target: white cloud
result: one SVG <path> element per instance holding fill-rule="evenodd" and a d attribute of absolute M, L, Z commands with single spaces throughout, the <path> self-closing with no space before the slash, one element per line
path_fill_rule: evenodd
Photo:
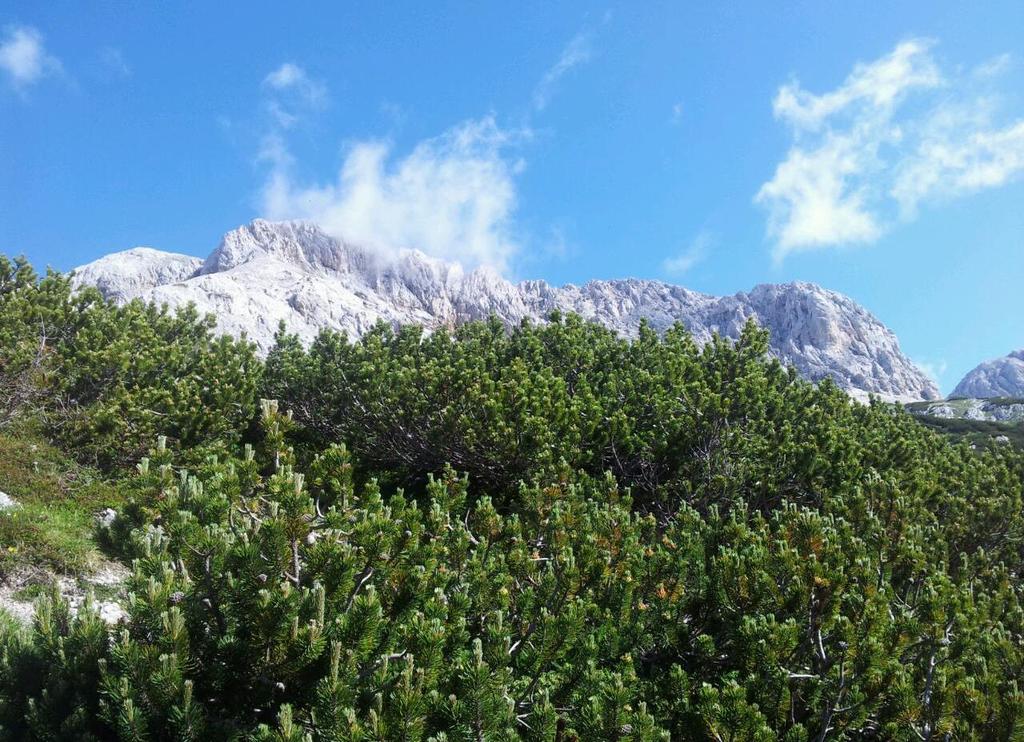
<path fill-rule="evenodd" d="M 574 68 L 589 61 L 592 57 L 591 34 L 587 32 L 581 32 L 572 38 L 563 50 L 557 62 L 547 70 L 534 90 L 533 99 L 534 108 L 539 111 L 544 110 L 548 104 L 558 81 Z"/>
<path fill-rule="evenodd" d="M 1024 119 L 1001 125 L 992 122 L 1000 97 L 978 93 L 978 74 L 944 75 L 931 54 L 932 42 L 909 39 L 875 62 L 857 65 L 837 89 L 818 95 L 805 91 L 797 81 L 781 87 L 773 103 L 775 117 L 789 125 L 794 142 L 771 179 L 761 187 L 754 201 L 768 208 L 768 235 L 773 241 L 777 261 L 794 252 L 877 240 L 895 220 L 916 218 L 920 204 L 959 196 L 1005 184 L 1024 170 Z M 1009 64 L 1001 56 L 987 63 L 986 74 L 992 78 Z"/>
<path fill-rule="evenodd" d="M 817 96 L 803 90 L 798 82 L 783 86 L 779 91 L 773 103 L 775 116 L 800 129 L 818 129 L 830 117 L 856 105 L 868 110 L 881 112 L 893 108 L 906 93 L 916 88 L 933 88 L 943 83 L 942 77 L 928 52 L 933 43 L 925 40 L 910 40 L 901 43 L 889 54 L 869 64 L 858 64 L 840 87 L 833 91 Z"/>
<path fill-rule="evenodd" d="M 39 31 L 31 27 L 19 26 L 10 26 L 5 29 L 5 35 L 0 45 L 0 69 L 8 75 L 15 88 L 23 89 L 37 82 L 47 75 L 60 72 L 61 66 L 60 61 L 47 53 L 43 44 L 43 38 Z"/>
<path fill-rule="evenodd" d="M 123 54 L 119 49 L 112 47 L 104 47 L 100 52 L 100 59 L 101 63 L 106 70 L 116 76 L 122 78 L 128 78 L 131 74 L 131 69 L 126 60 Z"/>
<path fill-rule="evenodd" d="M 436 137 L 418 142 L 409 152 L 399 153 L 388 139 L 361 140 L 347 146 L 339 172 L 334 182 L 303 182 L 286 140 L 287 131 L 302 124 L 305 115 L 326 104 L 327 90 L 296 64 L 288 61 L 263 79 L 264 106 L 270 115 L 269 131 L 262 137 L 257 161 L 270 167 L 260 195 L 262 214 L 271 219 L 297 219 L 315 222 L 335 237 L 371 247 L 384 257 L 394 257 L 402 249 L 412 249 L 469 267 L 486 266 L 505 273 L 514 259 L 521 265 L 520 240 L 513 219 L 517 203 L 517 177 L 526 165 L 513 151 L 532 135 L 528 124 L 514 131 L 500 127 L 493 115 L 461 122 Z M 592 59 L 592 29 L 575 34 L 534 88 L 531 102 L 534 113 L 546 108 L 560 81 L 574 69 Z M 563 259 L 571 249 L 561 231 L 553 228 L 549 238 L 533 243 L 533 258 Z M 384 103 L 381 112 L 391 120 L 394 128 L 402 128 L 406 113 L 396 104 Z M 611 16 L 606 12 L 599 23 L 607 25 Z"/>
<path fill-rule="evenodd" d="M 684 110 L 682 102 L 677 102 L 672 107 L 670 120 L 672 124 L 679 124 L 682 120 Z"/>
<path fill-rule="evenodd" d="M 874 148 L 860 136 L 855 133 L 848 135 L 832 135 L 818 147 L 808 150 L 795 147 L 778 167 L 772 180 L 762 186 L 756 200 L 770 205 L 768 232 L 776 241 L 775 256 L 779 261 L 788 253 L 828 244 L 872 241 L 881 234 L 881 227 L 867 207 L 867 186 L 851 183 L 851 177 L 867 173 L 874 158 Z"/>
<path fill-rule="evenodd" d="M 301 66 L 287 61 L 268 74 L 263 81 L 263 85 L 270 93 L 265 103 L 267 109 L 279 127 L 285 129 L 293 127 L 300 119 L 304 112 L 323 108 L 327 102 L 327 90 L 324 84 L 311 78 Z"/>
<path fill-rule="evenodd" d="M 996 76 L 1003 73 L 1009 69 L 1014 61 L 1013 55 L 1009 53 L 1003 53 L 983 62 L 973 70 L 974 75 L 980 78 L 988 78 Z"/>
<path fill-rule="evenodd" d="M 292 166 L 294 160 L 282 135 L 276 131 L 271 131 L 262 138 L 257 156 L 257 162 L 268 163 L 276 170 L 283 170 Z"/>
<path fill-rule="evenodd" d="M 390 101 L 385 101 L 380 104 L 379 108 L 381 116 L 386 120 L 392 129 L 399 129 L 403 127 L 407 121 L 408 115 L 404 108 L 400 104 Z"/>
<path fill-rule="evenodd" d="M 921 360 L 915 361 L 915 364 L 930 378 L 938 384 L 940 383 L 948 368 L 948 363 L 944 358 L 934 362 L 925 361 Z"/>
<path fill-rule="evenodd" d="M 516 205 L 516 177 L 523 164 L 507 155 L 508 148 L 526 134 L 502 130 L 492 116 L 459 124 L 438 137 L 418 143 L 407 155 L 396 156 L 389 142 L 364 140 L 348 148 L 336 182 L 324 184 L 298 184 L 292 174 L 291 159 L 281 139 L 266 138 L 262 157 L 273 165 L 262 194 L 263 213 L 270 219 L 301 219 L 313 221 L 335 236 L 391 254 L 402 248 L 415 248 L 433 256 L 460 262 L 467 266 L 486 265 L 502 271 L 519 249 L 511 222 Z"/>
<path fill-rule="evenodd" d="M 509 131 L 499 126 L 493 116 L 466 121 L 436 137 L 419 142 L 405 154 L 396 153 L 390 141 L 379 139 L 359 141 L 347 146 L 336 180 L 327 183 L 303 181 L 287 141 L 288 132 L 327 100 L 327 88 L 311 79 L 301 67 L 287 62 L 263 78 L 264 105 L 271 115 L 268 129 L 261 140 L 256 162 L 270 168 L 260 194 L 261 213 L 269 219 L 296 219 L 312 221 L 339 239 L 370 247 L 388 259 L 403 249 L 417 249 L 429 255 L 471 266 L 485 265 L 504 271 L 518 250 L 512 219 L 516 204 L 516 177 L 523 167 L 522 161 L 512 156 L 512 147 L 530 135 L 529 130 Z"/>
<path fill-rule="evenodd" d="M 951 131 L 940 128 L 932 129 L 918 143 L 916 150 L 899 163 L 891 192 L 905 218 L 914 218 L 922 202 L 930 200 L 947 200 L 988 188 L 1002 186 L 1024 171 L 1024 119 L 1004 128 L 974 130 L 965 136 L 960 126 Z"/>
<path fill-rule="evenodd" d="M 676 276 L 684 274 L 706 258 L 710 250 L 713 240 L 712 236 L 707 230 L 702 230 L 685 250 L 675 256 L 667 258 L 663 261 L 662 266 L 664 272 Z"/>

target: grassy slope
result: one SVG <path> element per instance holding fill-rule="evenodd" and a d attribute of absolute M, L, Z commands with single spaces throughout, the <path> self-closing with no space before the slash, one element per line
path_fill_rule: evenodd
<path fill-rule="evenodd" d="M 955 440 L 971 443 L 981 448 L 987 448 L 996 445 L 1005 445 L 996 440 L 1004 435 L 1010 443 L 1019 447 L 1024 447 L 1024 423 L 1013 423 L 953 418 L 945 418 L 923 415 L 914 415 L 916 419 L 922 424 L 932 429 L 948 435 Z"/>
<path fill-rule="evenodd" d="M 998 439 L 1005 437 L 1011 444 L 1024 448 L 1024 422 L 979 420 L 968 419 L 964 417 L 946 418 L 928 414 L 928 410 L 940 404 L 950 407 L 956 414 L 963 415 L 971 408 L 976 400 L 956 398 L 940 402 L 920 402 L 907 404 L 906 409 L 911 412 L 920 423 L 932 429 L 949 436 L 956 441 L 964 441 L 972 444 L 979 448 L 988 448 L 1005 444 Z M 1024 403 L 1024 400 L 1013 398 L 996 398 L 985 400 L 988 405 L 1003 406 Z"/>
<path fill-rule="evenodd" d="M 18 502 L 20 506 L 0 511 L 0 581 L 27 569 L 56 574 L 77 575 L 89 572 L 104 560 L 95 536 L 94 513 L 108 507 L 118 508 L 119 503 L 116 490 L 93 471 L 78 465 L 30 429 L 0 432 L 0 489 Z"/>
<path fill-rule="evenodd" d="M 951 398 L 946 400 L 913 402 L 905 405 L 908 410 L 915 413 L 924 413 L 937 406 L 947 406 L 959 414 L 963 414 L 975 404 L 978 400 L 971 398 Z M 982 399 L 987 406 L 1009 406 L 1015 404 L 1024 404 L 1024 399 L 1009 397 Z"/>

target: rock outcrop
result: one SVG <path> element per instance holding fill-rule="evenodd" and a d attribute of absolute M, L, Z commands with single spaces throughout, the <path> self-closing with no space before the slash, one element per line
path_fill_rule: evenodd
<path fill-rule="evenodd" d="M 634 336 L 643 317 L 660 331 L 679 321 L 702 343 L 716 333 L 735 338 L 749 317 L 771 331 L 772 353 L 814 382 L 829 377 L 859 399 L 874 394 L 886 400 L 907 401 L 939 398 L 937 386 L 901 352 L 895 334 L 850 298 L 809 283 L 758 286 L 750 291 L 720 298 L 655 280 L 626 279 L 557 287 L 538 280 L 511 283 L 487 267 L 468 271 L 410 249 L 387 261 L 370 250 L 331 237 L 310 223 L 255 221 L 226 234 L 217 248 L 205 260 L 142 248 L 109 255 L 77 270 L 76 282 L 97 286 L 106 296 L 122 303 L 134 298 L 177 306 L 193 301 L 201 312 L 213 313 L 222 332 L 245 334 L 265 352 L 270 348 L 280 320 L 308 343 L 321 328 L 334 328 L 357 338 L 380 319 L 395 325 L 417 323 L 431 330 L 493 315 L 512 326 L 526 317 L 540 322 L 554 310 L 574 312 L 627 336 Z"/>
<path fill-rule="evenodd" d="M 960 382 L 951 394 L 952 398 L 1024 398 L 1024 349 L 1010 353 L 1004 357 L 983 362 L 968 373 Z"/>

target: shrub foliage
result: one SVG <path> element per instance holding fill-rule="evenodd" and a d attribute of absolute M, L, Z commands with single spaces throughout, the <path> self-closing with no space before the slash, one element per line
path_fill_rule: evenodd
<path fill-rule="evenodd" d="M 83 460 L 109 469 L 135 462 L 161 433 L 183 449 L 215 440 L 236 441 L 251 418 L 258 396 L 262 367 L 250 343 L 213 335 L 214 319 L 200 317 L 191 306 L 172 315 L 166 308 L 135 301 L 121 308 L 105 301 L 95 289 L 73 290 L 70 278 L 51 272 L 40 279 L 25 260 L 12 261 L 0 255 L 0 424 L 10 421 L 20 413 L 41 417 L 47 430 Z"/>
<path fill-rule="evenodd" d="M 979 452 L 946 441 L 894 406 L 854 404 L 829 382 L 814 387 L 766 357 L 767 338 L 751 324 L 736 343 L 716 340 L 699 349 L 681 327 L 659 336 L 645 326 L 632 342 L 571 316 L 509 331 L 496 322 L 473 323 L 450 333 L 379 327 L 357 342 L 326 332 L 307 350 L 284 331 L 262 369 L 244 343 L 212 339 L 208 322 L 140 305 L 115 310 L 88 293 L 69 314 L 75 333 L 78 373 L 54 361 L 55 389 L 100 388 L 53 428 L 70 447 L 119 445 L 112 467 L 162 428 L 170 432 L 119 483 L 126 501 L 111 537 L 134 566 L 124 622 L 108 628 L 87 608 L 74 618 L 58 596 L 42 600 L 32 630 L 0 629 L 0 734 L 13 739 L 490 740 L 632 740 L 1019 739 L 1024 731 L 1021 497 L 1024 461 L 1013 449 Z M 137 354 L 181 353 L 177 366 L 116 366 L 123 382 L 105 389 L 102 362 L 139 337 Z"/>

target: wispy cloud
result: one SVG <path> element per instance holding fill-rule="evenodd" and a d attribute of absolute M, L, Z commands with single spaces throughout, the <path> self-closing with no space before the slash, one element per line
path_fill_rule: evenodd
<path fill-rule="evenodd" d="M 62 68 L 60 61 L 46 51 L 41 33 L 37 29 L 26 26 L 8 26 L 0 43 L 0 68 L 16 89 L 23 90 L 39 81 L 45 76 L 59 73 Z"/>
<path fill-rule="evenodd" d="M 294 163 L 294 159 L 282 134 L 278 131 L 270 131 L 262 137 L 257 154 L 257 163 L 268 163 L 275 171 L 281 171 L 291 167 Z"/>
<path fill-rule="evenodd" d="M 290 156 L 280 139 L 267 141 L 264 158 L 274 164 L 262 193 L 263 214 L 273 219 L 306 219 L 317 223 L 331 234 L 390 255 L 403 248 L 417 248 L 428 254 L 470 266 L 485 265 L 504 271 L 518 249 L 512 219 L 517 200 L 515 180 L 523 165 L 509 150 L 528 133 L 503 130 L 492 115 L 462 123 L 435 138 L 420 142 L 405 155 L 396 155 L 391 144 L 384 141 L 361 141 L 348 148 L 335 183 L 303 185 L 293 178 Z"/>
<path fill-rule="evenodd" d="M 104 47 L 100 52 L 100 62 L 104 69 L 109 75 L 121 78 L 126 78 L 130 76 L 132 71 L 124 55 L 119 49 L 112 47 Z"/>
<path fill-rule="evenodd" d="M 920 360 L 916 360 L 915 363 L 927 376 L 937 383 L 941 383 L 944 376 L 948 368 L 948 362 L 944 359 L 932 362 Z"/>
<path fill-rule="evenodd" d="M 684 108 L 682 102 L 676 102 L 671 109 L 670 123 L 677 125 L 683 120 Z"/>
<path fill-rule="evenodd" d="M 327 87 L 321 82 L 313 79 L 304 68 L 292 62 L 286 62 L 266 75 L 263 81 L 263 86 L 268 93 L 265 103 L 267 109 L 281 128 L 291 128 L 299 121 L 303 113 L 323 108 L 327 102 Z"/>
<path fill-rule="evenodd" d="M 778 165 L 772 178 L 761 187 L 755 200 L 768 208 L 768 234 L 775 244 L 774 255 L 779 260 L 792 253 L 832 246 L 876 241 L 895 221 L 915 219 L 920 205 L 1006 184 L 1024 170 L 1024 119 L 996 125 L 999 95 L 978 90 L 978 75 L 944 74 L 933 57 L 933 41 L 912 38 L 897 45 L 893 51 L 872 63 L 858 64 L 837 89 L 818 95 L 805 91 L 796 80 L 780 88 L 773 104 L 775 117 L 789 126 L 794 141 L 784 160 Z M 1001 58 L 989 61 L 986 77 L 996 77 L 1009 63 Z"/>
<path fill-rule="evenodd" d="M 869 64 L 857 64 L 841 86 L 833 91 L 818 96 L 803 90 L 797 81 L 781 87 L 772 105 L 776 117 L 789 123 L 796 129 L 817 130 L 833 116 L 859 106 L 861 115 L 865 112 L 889 114 L 907 93 L 917 88 L 933 88 L 942 84 L 943 80 L 929 52 L 934 42 L 917 39 L 902 42 L 889 54 Z"/>
<path fill-rule="evenodd" d="M 1009 53 L 1002 53 L 985 61 L 974 68 L 973 72 L 975 76 L 982 78 L 987 78 L 997 76 L 1005 72 L 1011 67 L 1014 62 L 1014 57 Z"/>
<path fill-rule="evenodd" d="M 915 148 L 896 166 L 896 176 L 890 191 L 905 218 L 915 218 L 920 203 L 931 200 L 947 200 L 982 190 L 1002 186 L 1024 171 L 1024 120 L 1002 128 L 991 129 L 982 124 L 975 128 L 969 121 L 971 114 L 951 112 L 945 121 L 939 116 L 925 130 Z"/>
<path fill-rule="evenodd" d="M 873 241 L 882 234 L 882 228 L 868 204 L 870 198 L 867 184 L 858 182 L 857 178 L 867 175 L 874 165 L 880 141 L 872 143 L 870 135 L 855 133 L 851 135 L 829 135 L 819 145 L 809 149 L 795 147 L 778 167 L 772 180 L 762 186 L 755 200 L 770 207 L 768 232 L 776 241 L 775 255 L 778 260 L 794 251 L 844 243 Z"/>
<path fill-rule="evenodd" d="M 592 57 L 592 31 L 582 31 L 573 37 L 563 49 L 556 63 L 546 71 L 534 89 L 533 98 L 533 106 L 536 111 L 543 111 L 547 106 L 559 81 L 568 73 L 575 68 L 589 61 Z"/>
<path fill-rule="evenodd" d="M 669 275 L 680 276 L 688 272 L 708 256 L 713 240 L 711 233 L 703 229 L 691 242 L 687 248 L 676 255 L 666 258 L 662 264 L 663 271 Z"/>
<path fill-rule="evenodd" d="M 315 222 L 333 236 L 372 248 L 385 257 L 394 257 L 401 250 L 410 248 L 469 267 L 486 266 L 505 273 L 513 262 L 532 259 L 522 255 L 523 238 L 513 222 L 518 200 L 518 177 L 525 167 L 520 147 L 533 136 L 528 124 L 515 130 L 500 125 L 493 114 L 460 122 L 437 136 L 419 142 L 406 151 L 398 151 L 390 139 L 369 139 L 348 144 L 337 177 L 331 182 L 306 182 L 297 175 L 298 166 L 288 146 L 289 130 L 301 124 L 304 115 L 322 107 L 327 98 L 327 88 L 313 79 L 298 65 L 289 61 L 263 78 L 266 110 L 271 114 L 269 130 L 262 139 L 258 161 L 269 168 L 260 196 L 261 212 L 270 219 L 299 219 Z M 562 78 L 591 58 L 593 31 L 585 30 L 574 36 L 535 87 L 531 101 L 533 113 L 544 111 Z M 568 251 L 563 234 L 556 230 L 532 252 L 554 258 Z M 399 124 L 405 114 L 396 106 L 384 110 Z"/>
<path fill-rule="evenodd" d="M 302 67 L 292 62 L 286 62 L 270 73 L 264 79 L 264 84 L 271 88 L 281 91 L 288 90 L 297 90 L 310 102 L 320 102 L 326 97 L 326 90 L 323 84 L 312 80 Z"/>
<path fill-rule="evenodd" d="M 328 90 L 294 63 L 286 63 L 264 77 L 265 105 L 270 113 L 269 130 L 263 135 L 256 161 L 270 168 L 260 194 L 261 213 L 269 219 L 296 219 L 313 221 L 338 238 L 372 248 L 385 257 L 394 257 L 400 250 L 410 248 L 470 266 L 487 265 L 503 271 L 518 250 L 512 219 L 517 200 L 516 177 L 525 165 L 514 154 L 514 147 L 529 136 L 529 131 L 502 129 L 493 115 L 462 122 L 436 137 L 419 142 L 406 153 L 396 153 L 393 143 L 384 139 L 359 140 L 347 146 L 336 180 L 327 183 L 305 182 L 296 175 L 297 164 L 287 144 L 288 131 L 302 122 L 302 116 L 324 106 Z"/>

